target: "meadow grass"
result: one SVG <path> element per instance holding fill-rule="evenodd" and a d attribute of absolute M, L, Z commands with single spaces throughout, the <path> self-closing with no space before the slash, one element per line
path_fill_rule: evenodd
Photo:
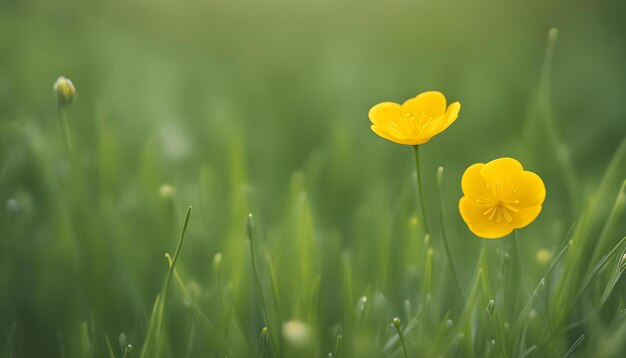
<path fill-rule="evenodd" d="M 500 240 L 481 240 L 459 225 L 458 208 L 460 177 L 424 145 L 421 174 L 412 170 L 389 174 L 401 180 L 373 182 L 387 158 L 353 146 L 352 127 L 336 124 L 327 143 L 310 152 L 289 176 L 270 175 L 272 188 L 256 185 L 250 172 L 260 158 L 244 134 L 242 122 L 199 126 L 190 132 L 211 132 L 215 143 L 204 143 L 205 137 L 152 136 L 137 145 L 105 111 L 88 109 L 93 116 L 88 122 L 74 104 L 50 109 L 50 119 L 58 115 L 61 132 L 50 123 L 0 121 L 0 193 L 10 198 L 0 219 L 0 357 L 56 356 L 61 357 L 472 357 L 621 357 L 626 351 L 626 315 L 622 274 L 626 267 L 626 139 L 622 141 L 598 179 L 576 168 L 553 108 L 552 72 L 557 32 L 551 29 L 542 73 L 521 130 L 515 135 L 516 153 L 532 162 L 558 168 L 547 181 L 548 198 L 545 219 Z M 533 140 L 542 131 L 546 152 L 536 155 Z M 185 155 L 191 137 L 206 154 Z M 217 106 L 221 116 L 237 118 L 237 110 Z M 280 159 L 288 160 L 290 149 L 277 145 Z M 360 124 L 368 126 L 365 106 Z M 407 153 L 405 168 L 414 167 Z M 274 123 L 274 131 L 288 131 Z M 368 140 L 379 141 L 372 133 Z M 121 116 L 131 122 L 131 114 Z"/>

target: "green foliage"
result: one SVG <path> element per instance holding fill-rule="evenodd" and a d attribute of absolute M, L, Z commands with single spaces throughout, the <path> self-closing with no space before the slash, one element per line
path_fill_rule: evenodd
<path fill-rule="evenodd" d="M 139 0 L 96 4 L 68 0 L 35 5 L 25 1 L 0 2 L 0 344 L 0 357 L 417 357 L 622 357 L 626 352 L 625 270 L 626 236 L 626 148 L 623 99 L 624 87 L 621 4 L 555 6 L 539 0 L 515 4 L 487 1 L 469 6 L 444 1 L 434 5 L 396 1 L 389 4 L 357 1 L 296 4 L 281 0 L 267 4 L 243 1 L 241 6 L 202 1 L 168 2 Z M 542 213 L 533 224 L 502 240 L 482 240 L 470 234 L 457 213 L 461 174 L 468 165 L 502 156 L 513 156 L 545 180 L 548 195 Z M 445 132 L 420 148 L 425 216 L 420 206 L 412 148 L 386 143 L 370 133 L 366 110 L 381 100 L 400 101 L 428 89 L 438 89 L 463 104 L 459 120 Z M 68 76 L 76 87 L 76 99 L 60 107 L 51 86 L 59 75 Z M 550 31 L 543 68 L 541 63 L 546 31 L 557 24 L 561 32 Z M 425 219 L 431 232 L 424 236 Z"/>

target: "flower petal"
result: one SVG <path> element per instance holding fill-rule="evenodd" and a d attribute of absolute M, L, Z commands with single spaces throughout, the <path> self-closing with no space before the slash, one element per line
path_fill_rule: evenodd
<path fill-rule="evenodd" d="M 533 206 L 522 208 L 517 212 L 512 215 L 513 219 L 511 223 L 515 228 L 522 228 L 534 221 L 541 211 L 542 207 L 540 204 Z"/>
<path fill-rule="evenodd" d="M 450 126 L 458 117 L 458 113 L 460 109 L 460 102 L 455 102 L 449 106 L 447 112 L 435 118 L 430 119 L 429 123 L 427 124 L 428 128 L 423 134 L 427 136 L 432 137 L 442 132 Z"/>
<path fill-rule="evenodd" d="M 464 196 L 459 200 L 459 210 L 463 219 L 473 233 L 482 238 L 491 239 L 495 239 L 503 237 L 511 233 L 514 229 L 513 225 L 505 221 L 497 222 L 490 220 L 487 215 L 484 215 L 484 209 L 478 205 L 468 197 Z"/>
<path fill-rule="evenodd" d="M 391 102 L 384 102 L 376 105 L 371 108 L 368 114 L 370 120 L 373 124 L 377 125 L 387 123 L 393 120 L 397 120 L 400 115 L 403 107 L 399 104 Z"/>
<path fill-rule="evenodd" d="M 414 98 L 409 99 L 402 104 L 403 110 L 407 112 L 419 114 L 423 113 L 429 117 L 435 118 L 440 116 L 446 112 L 446 98 L 441 92 L 435 91 L 428 91 L 420 94 Z"/>
<path fill-rule="evenodd" d="M 524 208 L 534 206 L 541 206 L 545 200 L 546 192 L 545 186 L 541 178 L 535 173 L 528 171 L 523 171 L 518 178 L 516 186 L 517 190 L 513 197 L 514 200 L 518 200 L 517 206 Z"/>
<path fill-rule="evenodd" d="M 503 186 L 508 185 L 514 186 L 518 178 L 523 171 L 522 165 L 516 159 L 506 157 L 504 158 L 496 159 L 486 164 L 481 170 L 481 174 L 487 183 L 491 185 L 499 184 Z"/>
<path fill-rule="evenodd" d="M 386 127 L 381 126 L 377 125 L 371 125 L 371 129 L 378 135 L 383 138 L 389 140 L 398 144 L 409 145 L 415 145 L 414 140 L 415 139 L 407 139 L 407 138 L 403 136 L 399 137 L 393 134 L 388 132 Z"/>
<path fill-rule="evenodd" d="M 486 185 L 487 184 L 481 174 L 481 169 L 486 164 L 480 163 L 476 163 L 467 168 L 464 173 L 462 177 L 461 184 L 464 195 L 469 197 L 472 199 L 478 199 L 486 197 L 492 200 L 492 196 Z"/>
<path fill-rule="evenodd" d="M 458 117 L 459 112 L 461 108 L 461 106 L 460 102 L 455 102 L 451 104 L 448 107 L 444 116 L 445 118 L 445 122 L 441 130 L 442 131 L 448 128 L 451 124 L 455 122 Z"/>

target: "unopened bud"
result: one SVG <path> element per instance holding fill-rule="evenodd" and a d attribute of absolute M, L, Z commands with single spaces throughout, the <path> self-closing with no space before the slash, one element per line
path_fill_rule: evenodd
<path fill-rule="evenodd" d="M 364 310 L 365 311 L 367 301 L 367 297 L 365 296 L 363 296 L 359 298 L 356 305 L 355 310 L 357 314 L 361 314 Z"/>
<path fill-rule="evenodd" d="M 123 333 L 122 332 L 119 336 L 118 340 L 121 347 L 126 347 L 127 345 L 127 339 L 125 334 Z"/>
<path fill-rule="evenodd" d="M 261 331 L 260 338 L 261 345 L 263 346 L 267 343 L 268 337 L 268 327 L 266 326 L 264 326 Z"/>
<path fill-rule="evenodd" d="M 494 300 L 490 300 L 488 303 L 487 308 L 487 313 L 488 315 L 492 315 L 495 309 L 495 302 Z"/>
<path fill-rule="evenodd" d="M 399 318 L 398 317 L 394 317 L 396 318 L 393 318 L 393 326 L 398 330 L 400 330 L 401 326 L 401 322 Z"/>
<path fill-rule="evenodd" d="M 58 102 L 62 105 L 69 105 L 73 100 L 76 95 L 76 89 L 71 80 L 70 80 L 62 76 L 57 79 L 53 87 L 53 88 L 57 95 Z"/>
<path fill-rule="evenodd" d="M 162 198 L 167 200 L 171 200 L 174 196 L 176 192 L 176 190 L 172 185 L 168 184 L 162 184 L 159 189 L 159 193 Z"/>
<path fill-rule="evenodd" d="M 548 250 L 544 249 L 542 249 L 538 251 L 536 255 L 536 259 L 539 264 L 545 264 L 549 262 L 552 257 L 552 253 Z"/>
<path fill-rule="evenodd" d="M 284 338 L 292 345 L 298 347 L 303 347 L 307 346 L 310 342 L 311 338 L 311 334 L 309 326 L 303 322 L 295 320 L 290 320 L 283 324 L 282 330 Z"/>
<path fill-rule="evenodd" d="M 215 254 L 213 258 L 213 268 L 215 272 L 218 272 L 220 270 L 222 258 L 222 254 L 219 252 Z"/>
<path fill-rule="evenodd" d="M 249 213 L 247 217 L 246 224 L 246 228 L 247 234 L 249 239 L 252 240 L 253 236 L 253 224 L 254 226 L 253 218 L 253 214 L 251 213 Z"/>
<path fill-rule="evenodd" d="M 557 40 L 558 38 L 558 30 L 557 28 L 553 28 L 549 30 L 548 35 L 549 42 L 553 45 Z"/>

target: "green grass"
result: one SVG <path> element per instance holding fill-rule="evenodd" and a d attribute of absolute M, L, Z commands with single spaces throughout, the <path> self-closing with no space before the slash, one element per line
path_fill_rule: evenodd
<path fill-rule="evenodd" d="M 186 6 L 138 1 L 86 7 L 71 0 L 37 6 L 12 1 L 0 5 L 0 242 L 0 357 L 475 357 L 622 357 L 626 352 L 626 315 L 624 278 L 626 243 L 626 148 L 621 61 L 619 5 L 551 8 L 540 1 L 506 6 L 487 1 L 495 15 L 442 2 L 438 5 L 395 3 L 395 8 L 364 2 L 306 4 L 300 7 L 280 1 L 266 6 L 250 3 L 240 7 L 190 1 Z M 470 233 L 458 214 L 461 174 L 468 165 L 510 155 L 544 178 L 548 192 L 542 213 L 534 223 L 501 240 L 481 240 Z M 457 123 L 420 148 L 421 177 L 416 174 L 413 148 L 388 143 L 370 132 L 367 111 L 375 103 L 386 100 L 400 101 L 427 89 L 438 89 L 464 105 Z M 51 86 L 58 75 L 67 75 L 77 87 L 78 98 L 58 113 Z"/>

